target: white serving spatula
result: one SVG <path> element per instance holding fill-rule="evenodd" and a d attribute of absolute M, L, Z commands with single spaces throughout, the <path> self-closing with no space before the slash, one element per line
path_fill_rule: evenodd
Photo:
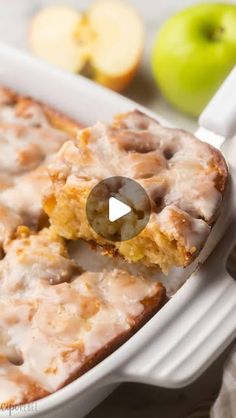
<path fill-rule="evenodd" d="M 199 128 L 195 134 L 198 138 L 207 142 L 217 148 L 221 148 L 225 140 L 233 137 L 236 133 L 236 66 L 234 68 L 218 90 L 201 115 L 199 119 Z"/>

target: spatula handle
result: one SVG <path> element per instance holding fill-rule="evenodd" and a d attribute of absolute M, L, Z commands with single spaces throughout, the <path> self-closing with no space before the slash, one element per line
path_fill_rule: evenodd
<path fill-rule="evenodd" d="M 226 138 L 229 138 L 236 134 L 236 65 L 223 83 L 215 95 L 209 103 L 201 115 L 199 119 L 199 125 L 213 132 Z"/>

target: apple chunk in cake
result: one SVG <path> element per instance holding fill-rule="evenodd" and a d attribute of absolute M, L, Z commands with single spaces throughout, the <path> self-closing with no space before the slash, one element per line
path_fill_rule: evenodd
<path fill-rule="evenodd" d="M 85 372 L 105 357 L 128 338 L 162 306 L 166 299 L 164 287 L 155 280 L 148 279 L 140 275 L 134 276 L 125 271 L 116 269 L 112 271 L 84 272 L 69 258 L 64 240 L 56 235 L 52 229 L 44 229 L 37 233 L 33 233 L 26 227 L 19 227 L 15 239 L 9 241 L 6 250 L 6 256 L 0 262 L 0 401 L 5 404 L 12 405 L 29 402 L 42 397 L 57 390 L 68 382 Z"/>
<path fill-rule="evenodd" d="M 227 182 L 227 169 L 223 156 L 214 148 L 200 141 L 192 135 L 182 130 L 163 127 L 156 121 L 138 111 L 134 111 L 114 117 L 113 124 L 98 123 L 94 126 L 80 131 L 76 140 L 66 142 L 59 151 L 49 170 L 52 182 L 50 190 L 44 200 L 44 207 L 54 228 L 60 236 L 70 239 L 82 238 L 104 246 L 110 244 L 115 251 L 131 262 L 141 261 L 147 265 L 159 265 L 165 273 L 171 266 L 186 266 L 191 263 L 204 245 L 219 211 Z M 115 176 L 125 176 L 138 182 L 147 192 L 152 208 L 149 223 L 139 235 L 127 241 L 110 242 L 95 233 L 88 223 L 85 209 L 87 197 L 94 186 L 103 179 Z"/>

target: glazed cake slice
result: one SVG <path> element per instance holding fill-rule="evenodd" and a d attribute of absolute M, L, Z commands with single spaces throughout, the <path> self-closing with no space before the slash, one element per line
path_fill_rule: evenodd
<path fill-rule="evenodd" d="M 68 239 L 82 238 L 88 241 L 92 241 L 106 248 L 113 249 L 114 254 L 118 253 L 131 262 L 141 262 L 147 265 L 158 265 L 165 273 L 173 266 L 187 266 L 195 259 L 205 243 L 213 225 L 219 213 L 227 182 L 227 169 L 223 156 L 214 148 L 200 141 L 192 135 L 182 130 L 163 127 L 157 121 L 137 111 L 115 116 L 112 124 L 98 123 L 94 126 L 80 131 L 76 140 L 66 142 L 59 151 L 54 161 L 49 167 L 52 185 L 44 200 L 44 207 L 55 230 L 60 235 Z M 140 184 L 148 194 L 152 209 L 149 223 L 140 234 L 129 240 L 116 242 L 108 241 L 97 234 L 89 225 L 86 215 L 86 201 L 93 187 L 102 180 L 114 176 L 123 176 L 134 180 Z"/>
<path fill-rule="evenodd" d="M 19 366 L 14 364 L 10 361 L 4 355 L 0 355 L 0 380 L 1 384 L 0 397 L 1 411 L 6 411 L 9 413 L 11 406 L 20 404 L 25 403 L 33 402 L 35 399 L 39 399 L 48 395 L 48 392 L 44 390 L 36 383 L 34 379 L 27 376 L 19 370 Z"/>
<path fill-rule="evenodd" d="M 14 240 L 8 242 L 4 259 L 0 261 L 0 388 L 0 397 L 1 403 L 9 406 L 32 401 L 55 391 L 73 379 L 81 375 L 109 354 L 126 340 L 162 306 L 166 299 L 164 287 L 155 280 L 148 279 L 140 275 L 135 276 L 121 270 L 93 272 L 83 272 L 68 255 L 65 243 L 52 229 L 44 229 L 38 233 L 32 233 L 27 227 L 20 227 Z"/>
<path fill-rule="evenodd" d="M 38 230 L 47 224 L 48 218 L 43 209 L 42 204 L 42 198 L 51 184 L 50 178 L 48 172 L 48 168 L 47 164 L 42 164 L 34 170 L 19 177 L 14 180 L 14 184 L 1 192 L 0 197 L 0 202 L 8 207 L 11 211 L 16 213 L 21 219 L 20 224 L 28 226 L 33 229 Z"/>
<path fill-rule="evenodd" d="M 74 137 L 81 126 L 48 106 L 32 99 L 18 94 L 4 87 L 0 87 L 0 202 L 0 251 L 2 251 L 2 245 L 16 229 L 18 225 L 25 224 L 37 230 L 46 222 L 47 216 L 43 211 L 41 201 L 42 195 L 50 183 L 50 179 L 48 175 L 47 165 L 52 156 L 61 146 L 65 142 Z"/>
<path fill-rule="evenodd" d="M 0 86 L 0 175 L 8 176 L 11 179 L 21 174 L 36 168 L 39 165 L 50 155 L 58 150 L 65 141 L 73 137 L 79 128 L 79 125 L 72 121 L 55 110 L 30 98 L 19 95 L 8 89 Z"/>

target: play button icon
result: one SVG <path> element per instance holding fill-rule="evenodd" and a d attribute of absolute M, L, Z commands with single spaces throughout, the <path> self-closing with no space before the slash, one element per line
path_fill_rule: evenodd
<path fill-rule="evenodd" d="M 149 198 L 145 191 L 139 183 L 126 177 L 117 176 L 110 177 L 100 182 L 91 190 L 86 203 L 86 212 L 88 221 L 90 225 L 97 234 L 109 241 L 119 241 L 130 240 L 141 232 L 148 223 L 151 211 Z"/>
<path fill-rule="evenodd" d="M 110 197 L 108 203 L 109 201 L 109 221 L 112 222 L 116 221 L 117 220 L 131 212 L 131 210 L 130 206 L 127 205 L 116 198 L 112 197 Z"/>

